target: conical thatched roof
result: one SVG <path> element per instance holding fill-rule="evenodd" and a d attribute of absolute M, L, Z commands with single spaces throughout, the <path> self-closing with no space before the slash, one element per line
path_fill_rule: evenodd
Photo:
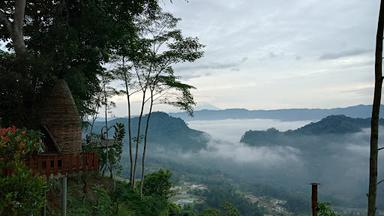
<path fill-rule="evenodd" d="M 49 131 L 56 143 L 59 147 L 62 153 L 79 153 L 81 150 L 81 121 L 76 106 L 69 88 L 67 84 L 64 80 L 58 80 L 53 88 L 46 101 L 42 110 L 42 125 L 46 127 Z"/>

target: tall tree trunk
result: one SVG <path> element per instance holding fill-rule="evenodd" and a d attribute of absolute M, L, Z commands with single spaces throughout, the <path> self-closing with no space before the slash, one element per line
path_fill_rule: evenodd
<path fill-rule="evenodd" d="M 12 39 L 12 41 L 14 45 L 15 52 L 18 59 L 23 59 L 21 58 L 25 57 L 26 50 L 26 46 L 25 45 L 23 33 L 22 29 L 20 29 L 15 26 L 14 27 L 13 34 L 11 35 Z"/>
<path fill-rule="evenodd" d="M 127 100 L 127 105 L 128 123 L 128 136 L 129 150 L 130 168 L 130 183 L 134 182 L 133 181 L 133 164 L 132 145 L 132 140 L 131 121 L 131 109 L 129 87 L 129 82 L 128 77 L 126 71 L 124 71 L 124 80 L 126 92 Z M 123 56 L 123 68 L 125 68 L 125 59 Z"/>
<path fill-rule="evenodd" d="M 152 112 L 153 105 L 154 99 L 153 90 L 151 90 L 150 101 L 150 105 L 149 110 L 146 121 L 146 126 L 144 136 L 144 142 L 142 158 L 141 175 L 141 179 L 140 192 L 141 198 L 143 195 L 143 191 L 145 176 L 145 162 L 147 143 L 148 131 L 149 127 L 150 119 Z"/>
<path fill-rule="evenodd" d="M 13 22 L 10 21 L 5 14 L 5 13 L 0 12 L 0 20 L 6 27 L 11 37 L 11 38 L 17 58 L 19 59 L 24 57 L 26 52 L 26 48 L 25 44 L 23 31 L 24 21 L 25 14 L 26 0 L 16 0 L 15 3 L 15 12 L 13 18 Z"/>
<path fill-rule="evenodd" d="M 23 28 L 24 24 L 24 18 L 25 14 L 26 0 L 16 0 L 15 3 L 15 10 L 12 39 L 13 41 L 16 54 L 20 57 L 24 57 L 24 56 L 26 52 L 26 48 L 24 40 Z"/>
<path fill-rule="evenodd" d="M 140 140 L 141 124 L 144 110 L 146 94 L 146 90 L 144 88 L 143 93 L 143 97 L 142 100 L 141 109 L 138 121 L 137 135 L 136 140 L 135 158 L 133 166 L 133 172 L 132 187 L 134 190 L 135 186 L 135 181 L 136 171 L 138 155 L 139 144 Z M 147 87 L 143 87 L 145 88 Z"/>
<path fill-rule="evenodd" d="M 383 34 L 384 24 L 384 0 L 382 0 L 380 5 L 380 9 L 378 23 L 376 39 L 375 67 L 375 81 L 374 96 L 372 112 L 371 121 L 371 127 L 370 150 L 370 167 L 369 182 L 368 205 L 368 216 L 374 216 L 376 211 L 376 199 L 377 185 L 378 155 L 378 127 L 380 110 L 382 85 L 383 80 L 382 71 Z"/>
<path fill-rule="evenodd" d="M 104 96 L 105 110 L 104 116 L 105 114 L 105 139 L 108 139 L 108 96 L 106 88 L 106 84 L 104 83 L 103 89 L 104 91 Z M 109 157 L 109 151 L 108 140 L 106 143 L 106 168 L 110 170 Z M 104 171 L 103 174 L 104 176 Z"/>
<path fill-rule="evenodd" d="M 105 133 L 105 138 L 108 138 L 108 97 L 106 88 L 106 84 L 104 84 L 103 89 L 104 96 L 104 100 L 105 106 L 104 107 L 105 127 L 106 132 Z"/>
<path fill-rule="evenodd" d="M 97 118 L 97 114 L 93 116 L 92 117 L 92 122 L 90 128 L 90 134 L 92 135 L 93 134 L 93 130 L 95 122 Z"/>

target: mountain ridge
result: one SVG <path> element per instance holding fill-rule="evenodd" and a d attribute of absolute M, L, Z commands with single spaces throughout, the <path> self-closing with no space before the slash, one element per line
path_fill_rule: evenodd
<path fill-rule="evenodd" d="M 152 144 L 158 144 L 153 147 L 172 148 L 176 150 L 185 151 L 198 151 L 207 147 L 208 139 L 208 135 L 204 132 L 189 128 L 185 121 L 179 118 L 173 117 L 163 112 L 153 112 L 151 116 L 150 121 L 148 136 L 148 142 Z M 127 118 L 116 118 L 107 122 L 111 126 L 120 123 L 124 124 L 127 135 Z M 138 121 L 138 117 L 133 117 L 131 121 L 132 133 L 132 137 L 136 136 L 137 130 Z M 99 133 L 101 129 L 104 126 L 104 122 L 99 122 L 95 122 L 93 131 Z M 143 135 L 145 128 L 144 129 L 147 116 L 143 116 L 141 128 L 141 135 Z M 112 136 L 113 130 L 108 133 Z M 126 138 L 124 142 L 129 142 Z"/>
<path fill-rule="evenodd" d="M 324 118 L 319 121 L 312 122 L 294 130 L 280 131 L 274 128 L 270 128 L 266 130 L 247 130 L 241 138 L 239 142 L 245 143 L 249 145 L 260 145 L 261 143 L 268 144 L 279 144 L 283 140 L 287 141 L 291 139 L 295 139 L 299 137 L 308 136 L 341 136 L 350 134 L 355 133 L 362 132 L 364 128 L 370 128 L 370 118 L 354 118 L 343 115 L 332 115 Z M 380 125 L 384 125 L 384 119 L 381 118 L 379 122 Z"/>
<path fill-rule="evenodd" d="M 250 110 L 243 108 L 235 108 L 219 110 L 203 110 L 195 111 L 193 117 L 190 117 L 186 112 L 169 113 L 171 116 L 180 118 L 186 121 L 201 120 L 214 120 L 237 119 L 276 119 L 286 121 L 311 120 L 321 119 L 327 116 L 334 115 L 344 115 L 355 118 L 368 118 L 371 116 L 371 112 L 372 106 L 368 105 L 359 104 L 359 105 L 335 108 L 302 108 L 280 109 L 276 109 L 268 110 L 264 109 L 256 110 Z M 382 106 L 379 113 L 384 113 L 384 106 Z M 384 114 L 382 114 L 382 118 Z"/>

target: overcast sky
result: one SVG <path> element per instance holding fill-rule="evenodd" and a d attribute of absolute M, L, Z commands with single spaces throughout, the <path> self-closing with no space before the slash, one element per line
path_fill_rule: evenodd
<path fill-rule="evenodd" d="M 221 108 L 269 109 L 303 107 L 329 108 L 371 103 L 373 88 L 375 35 L 376 31 L 379 1 L 347 0 L 243 0 L 234 1 L 212 0 L 174 0 L 172 4 L 164 0 L 162 4 L 165 10 L 182 19 L 179 26 L 186 36 L 197 36 L 205 46 L 205 56 L 196 62 L 176 66 L 176 73 L 189 83 L 198 88 L 193 92 L 200 106 L 212 105 Z M 118 101 L 117 116 L 125 109 L 124 101 Z"/>

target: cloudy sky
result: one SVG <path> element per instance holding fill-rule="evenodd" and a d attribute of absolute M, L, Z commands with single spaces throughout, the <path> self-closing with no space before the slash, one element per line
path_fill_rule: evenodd
<path fill-rule="evenodd" d="M 184 80 L 198 88 L 194 93 L 198 104 L 203 107 L 210 105 L 221 108 L 274 109 L 278 108 L 309 107 L 328 108 L 371 103 L 373 88 L 373 68 L 375 41 L 379 1 L 345 0 L 251 0 L 232 1 L 214 0 L 177 0 L 172 3 L 164 0 L 162 4 L 165 10 L 182 19 L 179 26 L 186 36 L 197 36 L 205 46 L 205 56 L 197 62 L 177 66 L 176 71 Z M 115 111 L 118 116 L 125 109 L 123 100 L 116 102 L 122 106 Z"/>

